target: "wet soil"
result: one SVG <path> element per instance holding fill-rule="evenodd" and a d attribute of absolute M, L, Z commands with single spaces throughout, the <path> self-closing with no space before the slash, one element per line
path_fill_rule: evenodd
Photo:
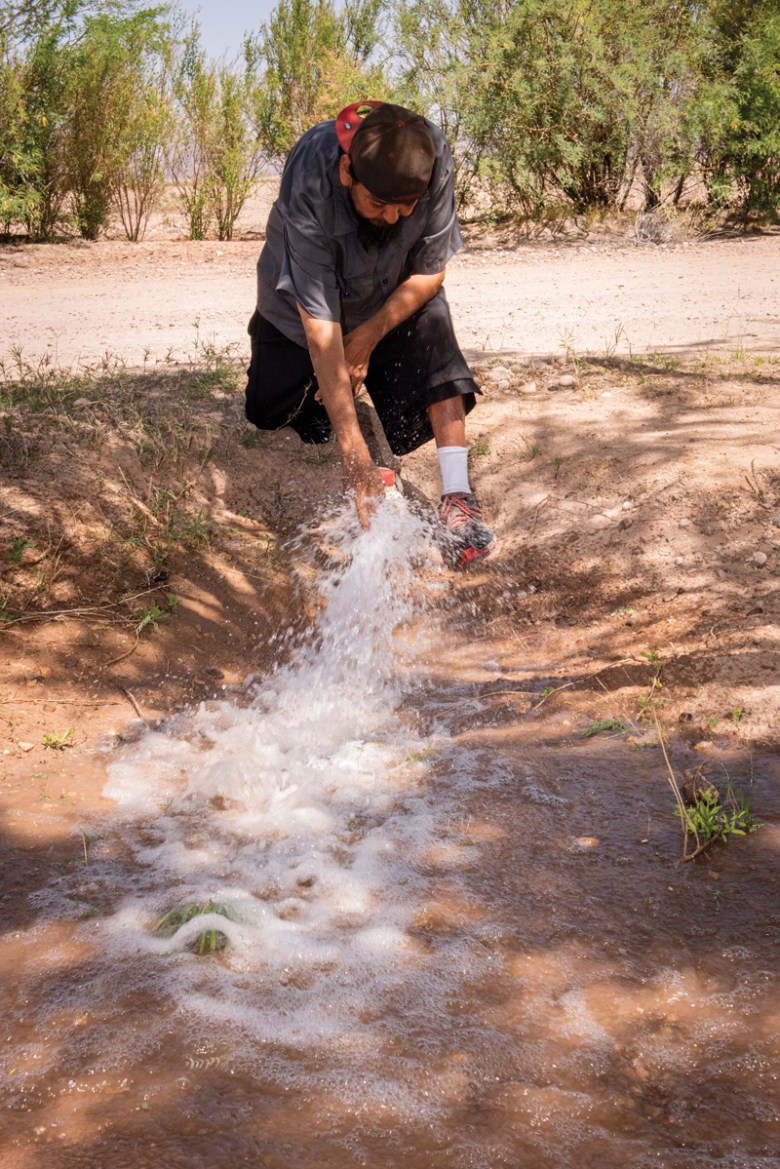
<path fill-rule="evenodd" d="M 456 320 L 462 295 L 470 352 L 485 395 L 471 422 L 473 480 L 501 543 L 498 555 L 472 572 L 447 575 L 440 649 L 426 660 L 427 711 L 443 712 L 457 758 L 493 779 L 462 806 L 461 856 L 417 925 L 424 948 L 457 940 L 469 949 L 474 974 L 447 1006 L 449 1026 L 389 997 L 379 1018 L 355 1025 L 340 1057 L 311 1054 L 297 1080 L 272 1074 L 292 1053 L 268 1048 L 266 1075 L 237 1047 L 188 1030 L 179 1004 L 157 1001 L 142 958 L 120 975 L 81 926 L 107 918 L 135 868 L 116 823 L 98 845 L 95 824 L 115 813 L 104 793 L 106 763 L 126 743 L 178 710 L 208 700 L 244 701 L 246 677 L 270 671 L 289 630 L 304 631 L 319 611 L 315 567 L 296 541 L 340 488 L 336 453 L 304 447 L 291 432 L 259 437 L 241 421 L 240 328 L 210 323 L 208 345 L 138 358 L 129 308 L 149 298 L 148 266 L 176 264 L 169 287 L 191 287 L 206 253 L 181 244 L 3 253 L 14 329 L 2 345 L 10 371 L 16 345 L 29 354 L 61 312 L 76 314 L 60 336 L 96 337 L 113 358 L 81 378 L 38 365 L 11 375 L 2 395 L 0 544 L 3 863 L 5 1088 L 4 1162 L 9 1168 L 142 1165 L 425 1166 L 777 1166 L 778 819 L 780 491 L 776 424 L 780 375 L 766 286 L 777 266 L 752 262 L 752 244 L 718 246 L 731 275 L 696 300 L 724 345 L 710 346 L 664 303 L 665 320 L 681 324 L 668 349 L 524 344 L 522 336 L 476 341 L 478 308 L 527 285 L 529 252 L 472 253 L 450 295 Z M 761 830 L 679 866 L 681 837 L 668 783 L 669 766 L 748 791 Z M 430 450 L 403 459 L 400 470 L 412 498 L 434 500 L 438 489 Z M 686 272 L 690 251 L 630 251 L 632 268 Z M 533 249 L 535 289 L 560 279 L 562 256 Z M 585 289 L 595 259 L 583 248 L 564 256 Z M 596 266 L 616 280 L 630 265 L 604 248 Z M 735 328 L 725 285 L 739 288 L 740 313 L 761 325 Z M 92 330 L 121 274 L 122 301 Z M 92 875 L 101 847 L 113 866 L 110 882 Z M 412 1014 L 402 1043 L 390 1022 L 400 1008 Z M 65 886 L 71 909 L 52 908 L 52 891 Z M 141 1042 L 155 1012 L 170 1023 Z M 37 304 L 35 321 L 20 305 L 28 293 Z"/>

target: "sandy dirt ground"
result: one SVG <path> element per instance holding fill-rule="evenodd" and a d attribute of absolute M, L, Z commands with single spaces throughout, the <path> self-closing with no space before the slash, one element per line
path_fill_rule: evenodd
<path fill-rule="evenodd" d="M 662 352 L 690 355 L 718 349 L 780 353 L 780 236 L 655 246 L 614 234 L 566 244 L 526 244 L 517 248 L 476 235 L 450 265 L 446 282 L 461 346 L 472 355 L 501 354 L 518 359 L 564 353 L 599 355 Z M 245 328 L 255 300 L 255 266 L 260 244 L 255 238 L 228 243 L 155 241 L 133 245 L 121 242 L 0 249 L 0 288 L 3 302 L 2 357 L 16 349 L 30 365 L 46 360 L 59 367 L 117 359 L 130 365 L 189 360 L 197 346 L 246 349 Z"/>
<path fill-rule="evenodd" d="M 477 662 L 504 662 L 506 680 L 490 677 L 496 721 L 520 742 L 573 742 L 597 720 L 620 723 L 631 744 L 654 751 L 660 783 L 667 773 L 657 737 L 663 731 L 674 771 L 716 771 L 724 757 L 758 767 L 780 744 L 780 455 L 777 421 L 780 404 L 780 236 L 770 235 L 654 246 L 615 232 L 575 242 L 511 242 L 472 233 L 448 274 L 447 286 L 458 333 L 484 392 L 469 432 L 473 481 L 501 544 L 495 558 L 447 580 L 460 635 L 470 641 L 475 692 L 485 684 Z M 307 448 L 289 431 L 261 436 L 242 420 L 242 379 L 261 225 L 231 244 L 158 238 L 145 242 L 0 247 L 2 330 L 0 337 L 0 786 L 6 866 L 0 889 L 6 927 L 28 920 L 31 893 L 46 886 L 80 843 L 80 824 L 104 809 L 105 760 L 115 747 L 178 709 L 216 694 L 242 693 L 243 680 L 272 666 L 275 634 L 306 627 L 317 607 L 316 589 L 291 540 L 340 490 L 338 458 L 332 447 Z M 413 499 L 436 501 L 439 488 L 431 448 L 402 459 L 400 471 Z"/>

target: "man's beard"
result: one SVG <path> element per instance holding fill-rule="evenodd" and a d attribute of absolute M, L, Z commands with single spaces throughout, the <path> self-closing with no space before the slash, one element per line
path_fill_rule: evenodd
<path fill-rule="evenodd" d="M 362 217 L 359 217 L 360 221 L 359 223 L 358 236 L 361 243 L 365 246 L 377 247 L 381 248 L 385 245 L 392 234 L 396 225 L 388 225 L 384 224 L 380 226 L 374 224 Z"/>

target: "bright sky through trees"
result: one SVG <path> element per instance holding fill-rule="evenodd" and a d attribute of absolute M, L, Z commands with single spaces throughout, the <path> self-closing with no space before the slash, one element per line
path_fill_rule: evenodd
<path fill-rule="evenodd" d="M 240 51 L 245 31 L 257 31 L 261 23 L 267 20 L 275 4 L 275 0 L 177 0 L 178 7 L 188 14 L 196 17 L 201 24 L 203 46 L 210 57 L 219 57 L 224 53 L 230 59 Z"/>

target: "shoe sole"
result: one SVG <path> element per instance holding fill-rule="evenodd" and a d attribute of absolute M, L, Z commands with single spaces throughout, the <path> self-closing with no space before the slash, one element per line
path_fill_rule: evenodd
<path fill-rule="evenodd" d="M 489 546 L 483 549 L 469 548 L 461 550 L 456 566 L 457 568 L 465 567 L 477 560 L 486 558 L 495 552 L 497 547 L 497 542 L 493 541 Z"/>

